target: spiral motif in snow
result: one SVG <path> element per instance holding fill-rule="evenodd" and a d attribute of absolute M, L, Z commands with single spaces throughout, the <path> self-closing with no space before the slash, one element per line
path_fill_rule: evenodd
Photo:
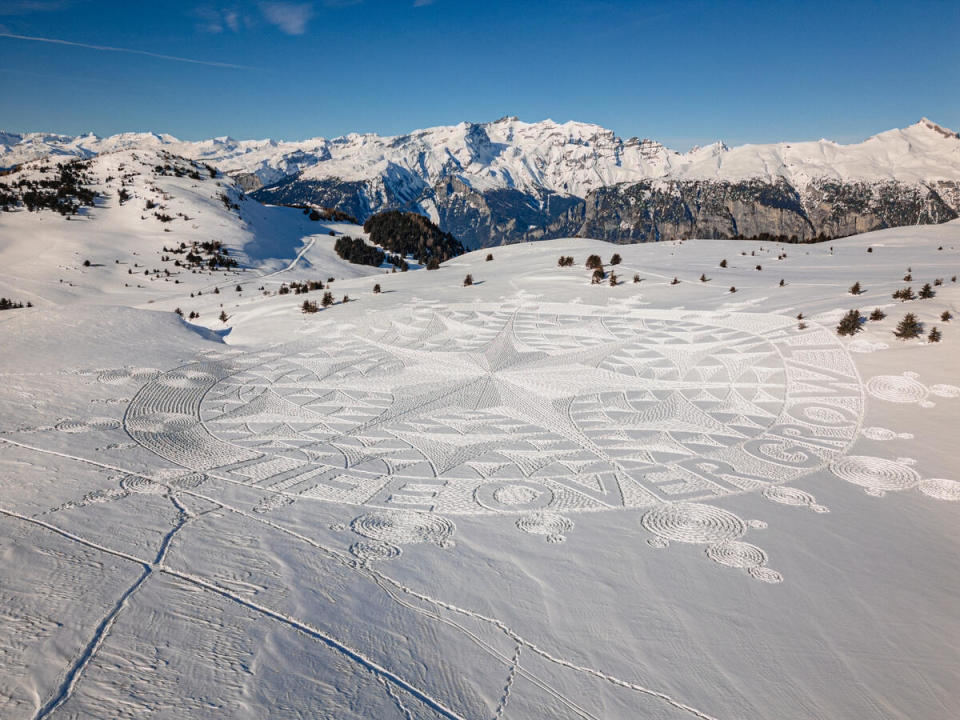
<path fill-rule="evenodd" d="M 707 556 L 713 561 L 725 566 L 743 569 L 747 569 L 761 566 L 765 564 L 767 560 L 766 553 L 760 548 L 748 543 L 740 541 L 731 541 L 709 546 L 706 550 Z"/>
<path fill-rule="evenodd" d="M 516 526 L 524 532 L 537 535 L 546 536 L 547 542 L 561 542 L 565 539 L 565 535 L 573 528 L 574 523 L 562 515 L 549 511 L 540 511 L 523 515 L 517 519 Z"/>
<path fill-rule="evenodd" d="M 666 540 L 695 544 L 716 544 L 739 538 L 746 532 L 746 525 L 743 520 L 728 511 L 708 505 L 696 503 L 677 503 L 658 506 L 645 513 L 641 520 L 643 527 L 655 535 Z"/>
<path fill-rule="evenodd" d="M 919 489 L 923 494 L 936 499 L 950 501 L 960 501 L 960 481 L 950 479 L 934 478 L 923 480 L 919 483 Z"/>
<path fill-rule="evenodd" d="M 431 543 L 442 546 L 448 543 L 455 530 L 454 524 L 445 518 L 436 514 L 423 512 L 383 510 L 367 513 L 354 519 L 351 524 L 351 529 L 358 534 L 370 539 L 384 541 L 388 543 L 400 545 L 404 544 Z"/>
<path fill-rule="evenodd" d="M 350 552 L 360 560 L 365 562 L 391 559 L 399 556 L 402 552 L 400 548 L 387 542 L 379 541 L 362 540 L 350 546 Z"/>
<path fill-rule="evenodd" d="M 860 486 L 873 493 L 880 492 L 905 490 L 915 486 L 920 480 L 919 474 L 906 464 L 884 458 L 865 456 L 847 456 L 833 462 L 830 467 L 836 476 L 846 481 Z"/>

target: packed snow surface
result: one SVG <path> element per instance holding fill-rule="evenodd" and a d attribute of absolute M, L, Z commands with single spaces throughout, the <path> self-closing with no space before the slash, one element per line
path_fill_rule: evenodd
<path fill-rule="evenodd" d="M 942 314 L 959 312 L 960 223 L 882 231 L 816 245 L 700 240 L 620 247 L 585 239 L 557 240 L 470 253 L 429 271 L 394 272 L 345 264 L 332 252 L 330 232 L 360 235 L 360 228 L 312 222 L 296 209 L 259 207 L 224 180 L 150 176 L 155 157 L 102 156 L 92 170 L 106 185 L 111 161 L 138 168 L 127 204 L 111 197 L 70 220 L 48 213 L 0 213 L 0 293 L 34 305 L 0 313 L 0 710 L 2 718 L 731 718 L 946 718 L 959 703 L 960 485 L 954 435 L 960 415 L 960 336 Z M 193 272 L 161 260 L 163 246 L 220 238 L 242 262 L 238 268 Z M 300 309 L 324 291 L 280 294 L 278 288 L 311 279 L 322 280 L 336 302 L 311 314 Z M 836 335 L 835 324 L 849 308 L 887 313 L 850 338 Z M 161 223 L 142 210 L 152 197 L 192 219 Z M 921 338 L 899 341 L 892 332 L 907 311 L 925 325 Z M 890 293 L 930 282 L 935 296 L 900 303 Z M 605 262 L 606 282 L 592 286 L 584 261 L 595 252 Z M 134 276 L 132 263 L 173 271 Z M 925 341 L 933 325 L 944 333 L 939 344 Z"/>

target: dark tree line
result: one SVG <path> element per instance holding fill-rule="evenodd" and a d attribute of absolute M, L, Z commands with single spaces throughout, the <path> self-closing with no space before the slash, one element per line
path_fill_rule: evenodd
<path fill-rule="evenodd" d="M 387 211 L 371 216 L 363 226 L 365 232 L 369 234 L 370 241 L 390 252 L 403 256 L 412 255 L 420 264 L 427 265 L 432 258 L 442 262 L 465 253 L 465 248 L 452 234 L 444 232 L 427 217 L 412 212 Z"/>

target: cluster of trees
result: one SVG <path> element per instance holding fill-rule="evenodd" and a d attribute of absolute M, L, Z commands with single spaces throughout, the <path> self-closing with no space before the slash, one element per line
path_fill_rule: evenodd
<path fill-rule="evenodd" d="M 334 248 L 339 257 L 354 264 L 360 264 L 378 267 L 385 261 L 387 255 L 380 248 L 369 246 L 362 239 L 346 236 L 341 236 L 335 241 Z"/>
<path fill-rule="evenodd" d="M 10 299 L 4 297 L 0 297 L 0 311 L 5 310 L 24 308 L 26 306 L 21 302 Z M 27 301 L 26 307 L 32 307 L 32 303 Z"/>
<path fill-rule="evenodd" d="M 895 291 L 891 296 L 895 299 L 899 299 L 902 301 L 907 301 L 915 299 L 918 297 L 921 299 L 928 299 L 933 298 L 936 294 L 930 283 L 926 283 L 916 296 L 910 286 Z"/>
<path fill-rule="evenodd" d="M 427 217 L 415 213 L 390 210 L 373 215 L 364 224 L 363 229 L 370 236 L 370 241 L 390 252 L 402 256 L 412 255 L 420 264 L 427 265 L 434 259 L 439 263 L 465 253 L 465 248 L 452 234 L 444 232 Z"/>
<path fill-rule="evenodd" d="M 21 204 L 29 211 L 52 210 L 66 216 L 76 214 L 81 207 L 94 205 L 97 193 L 84 186 L 92 182 L 86 172 L 89 167 L 89 160 L 74 160 L 60 164 L 53 178 L 43 178 L 34 180 L 23 178 L 0 186 L 0 211 L 10 211 Z M 23 169 L 16 168 L 6 174 L 13 177 Z"/>
<path fill-rule="evenodd" d="M 196 268 L 205 265 L 212 270 L 219 268 L 227 269 L 238 266 L 238 262 L 233 258 L 229 256 L 229 249 L 219 240 L 193 242 L 189 247 L 182 241 L 179 246 L 171 248 L 163 246 L 163 252 L 175 255 L 184 255 L 184 263 L 178 259 L 174 259 L 174 265 L 178 267 Z M 169 260 L 169 256 L 162 256 L 162 260 Z"/>
<path fill-rule="evenodd" d="M 574 258 L 571 256 L 561 256 L 558 260 L 558 267 L 572 267 L 574 263 Z"/>

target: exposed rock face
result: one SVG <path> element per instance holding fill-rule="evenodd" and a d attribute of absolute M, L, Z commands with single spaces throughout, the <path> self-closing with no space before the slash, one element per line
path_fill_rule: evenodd
<path fill-rule="evenodd" d="M 572 234 L 622 243 L 667 240 L 686 237 L 721 238 L 777 236 L 804 241 L 819 237 L 840 237 L 887 227 L 944 222 L 958 217 L 955 187 L 949 204 L 935 188 L 891 182 L 882 183 L 814 181 L 801 193 L 783 179 L 770 184 L 759 179 L 734 183 L 707 181 L 646 181 L 636 184 L 602 188 L 589 194 L 584 203 L 581 219 L 574 213 L 547 229 L 547 236 Z"/>
<path fill-rule="evenodd" d="M 722 142 L 680 153 L 651 140 L 621 139 L 611 131 L 590 123 L 523 122 L 511 116 L 493 122 L 434 127 L 392 137 L 364 134 L 296 141 L 214 139 L 190 142 L 152 133 L 129 133 L 108 137 L 0 133 L 0 168 L 40 155 L 90 156 L 125 148 L 161 148 L 207 163 L 234 177 L 240 186 L 264 202 L 312 205 L 340 210 L 363 221 L 376 212 L 393 209 L 422 213 L 472 247 L 582 234 L 622 243 L 663 240 L 675 237 L 836 237 L 890 226 L 942 222 L 956 217 L 960 207 L 960 135 L 927 120 L 875 135 L 860 143 L 843 145 L 827 140 L 727 147 Z"/>

